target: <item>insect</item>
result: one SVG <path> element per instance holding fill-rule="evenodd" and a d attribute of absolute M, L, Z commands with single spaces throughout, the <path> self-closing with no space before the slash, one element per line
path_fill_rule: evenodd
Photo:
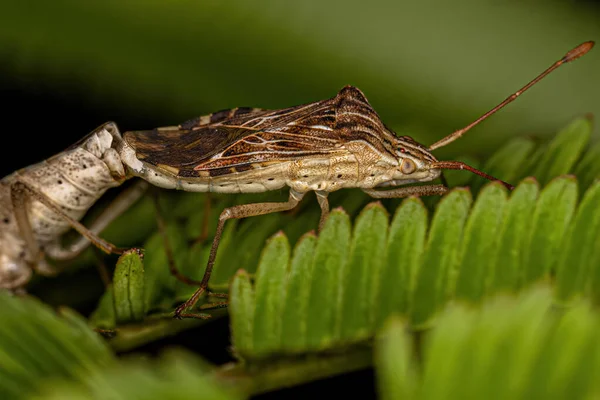
<path fill-rule="evenodd" d="M 0 182 L 0 288 L 19 292 L 29 280 L 34 270 L 43 275 L 53 275 L 60 271 L 46 262 L 46 257 L 57 260 L 71 259 L 83 251 L 91 243 L 108 253 L 120 253 L 122 250 L 98 237 L 98 233 L 131 204 L 141 196 L 147 184 L 143 181 L 128 188 L 87 228 L 78 222 L 89 208 L 110 188 L 118 186 L 128 178 L 126 170 L 114 145 L 122 140 L 116 125 L 110 122 L 104 124 L 64 151 L 45 161 L 19 170 L 3 178 Z M 72 227 L 83 236 L 66 247 L 61 244 L 60 237 Z"/>
<path fill-rule="evenodd" d="M 443 169 L 464 169 L 491 180 L 497 179 L 461 162 L 437 160 L 431 152 L 456 140 L 472 128 L 505 106 L 561 65 L 574 60 L 588 52 L 595 44 L 590 41 L 578 46 L 518 91 L 470 124 L 427 147 L 406 136 L 397 136 L 385 126 L 360 90 L 350 86 L 344 87 L 334 98 L 280 110 L 268 110 L 252 108 L 236 108 L 197 118 L 177 126 L 158 128 L 148 131 L 125 132 L 119 153 L 132 174 L 160 187 L 199 192 L 240 193 L 261 192 L 289 187 L 289 198 L 287 202 L 247 204 L 226 208 L 220 215 L 204 276 L 192 297 L 175 310 L 175 317 L 196 317 L 189 311 L 206 291 L 226 221 L 293 209 L 308 191 L 314 191 L 321 209 L 320 228 L 329 213 L 328 193 L 345 188 L 360 188 L 374 198 L 399 198 L 409 196 L 443 195 L 449 190 L 444 184 L 398 187 L 406 184 L 432 181 L 440 177 Z M 501 181 L 510 190 L 513 186 Z"/>

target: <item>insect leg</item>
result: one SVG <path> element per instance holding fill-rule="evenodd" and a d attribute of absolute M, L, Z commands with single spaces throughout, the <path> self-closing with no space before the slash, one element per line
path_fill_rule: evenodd
<path fill-rule="evenodd" d="M 63 218 L 74 229 L 100 249 L 109 254 L 121 254 L 127 249 L 121 249 L 99 237 L 93 232 L 89 230 L 82 224 L 64 213 L 62 209 L 56 205 L 47 197 L 33 188 L 24 183 L 19 181 L 11 186 L 11 198 L 18 225 L 32 255 L 38 260 L 43 259 L 43 254 L 35 238 L 28 218 L 26 205 L 28 198 L 34 198 Z"/>
<path fill-rule="evenodd" d="M 179 271 L 176 264 L 174 255 L 168 236 L 167 237 L 166 224 L 161 209 L 158 197 L 158 191 L 152 189 L 152 197 L 156 211 L 156 216 L 158 231 L 162 238 L 168 265 L 170 273 L 178 280 L 188 285 L 201 286 L 202 281 L 192 279 L 186 276 Z M 227 298 L 229 295 L 222 293 L 213 293 L 207 292 L 212 296 L 216 297 Z M 220 308 L 221 303 L 214 303 L 215 308 Z M 210 306 L 214 304 L 208 304 L 205 306 Z M 208 218 L 208 214 L 207 212 L 206 221 Z"/>
<path fill-rule="evenodd" d="M 419 196 L 442 195 L 448 192 L 449 190 L 445 185 L 427 185 L 425 186 L 415 186 L 403 187 L 390 190 L 363 189 L 364 192 L 375 198 L 401 198 L 411 196 Z"/>
<path fill-rule="evenodd" d="M 11 186 L 11 201 L 17 225 L 30 253 L 34 258 L 34 264 L 36 267 L 43 258 L 43 254 L 35 237 L 27 213 L 27 196 L 28 194 L 27 189 L 24 184 L 17 182 Z"/>
<path fill-rule="evenodd" d="M 318 229 L 320 233 L 327 218 L 329 214 L 330 208 L 327 196 L 330 193 L 323 191 L 315 191 L 317 199 L 321 209 L 321 214 Z"/>
<path fill-rule="evenodd" d="M 124 212 L 140 198 L 148 188 L 149 184 L 142 180 L 138 180 L 120 193 L 116 197 L 100 214 L 90 225 L 87 229 L 92 234 L 97 235 L 101 232 L 114 220 Z M 66 247 L 62 247 L 48 248 L 47 252 L 50 257 L 57 260 L 68 260 L 77 256 L 92 243 L 86 236 L 82 236 L 74 242 Z"/>
<path fill-rule="evenodd" d="M 210 252 L 209 257 L 204 275 L 199 287 L 193 295 L 183 304 L 176 308 L 174 315 L 175 318 L 189 317 L 197 317 L 197 314 L 185 313 L 186 310 L 193 307 L 197 302 L 201 295 L 206 291 L 217 253 L 217 251 L 223 231 L 225 222 L 230 219 L 238 219 L 255 216 L 290 210 L 297 205 L 304 195 L 291 189 L 289 198 L 287 202 L 271 203 L 260 203 L 240 205 L 227 208 L 220 215 L 215 235 Z"/>

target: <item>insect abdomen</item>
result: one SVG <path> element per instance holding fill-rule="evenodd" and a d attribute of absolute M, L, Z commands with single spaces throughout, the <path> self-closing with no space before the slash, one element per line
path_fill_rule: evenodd
<path fill-rule="evenodd" d="M 115 175 L 124 174 L 122 166 L 115 165 L 115 150 L 111 148 L 113 137 L 107 132 L 103 130 L 93 133 L 79 146 L 66 151 L 50 159 L 23 169 L 17 172 L 12 179 L 24 182 L 27 186 L 45 196 L 70 217 L 79 220 L 86 212 L 104 193 L 108 189 L 119 185 L 122 181 L 115 179 Z M 65 232 L 69 229 L 68 223 L 58 214 L 35 199 L 31 199 L 28 205 L 28 212 L 32 228 L 40 241 L 48 241 Z"/>

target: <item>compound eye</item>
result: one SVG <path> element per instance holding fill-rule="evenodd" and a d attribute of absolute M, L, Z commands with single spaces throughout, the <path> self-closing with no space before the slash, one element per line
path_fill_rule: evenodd
<path fill-rule="evenodd" d="M 403 174 L 407 175 L 411 174 L 416 171 L 417 168 L 415 162 L 408 158 L 406 158 L 402 161 L 400 169 Z"/>

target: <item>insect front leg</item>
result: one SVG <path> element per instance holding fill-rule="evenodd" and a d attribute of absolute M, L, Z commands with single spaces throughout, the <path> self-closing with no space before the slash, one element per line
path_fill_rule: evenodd
<path fill-rule="evenodd" d="M 428 185 L 424 186 L 415 186 L 403 187 L 390 190 L 361 189 L 374 198 L 402 198 L 412 196 L 419 196 L 442 195 L 448 192 L 449 188 L 443 185 Z"/>
<path fill-rule="evenodd" d="M 291 189 L 288 201 L 275 203 L 260 203 L 240 205 L 227 208 L 220 215 L 215 235 L 210 252 L 205 272 L 199 287 L 193 295 L 184 303 L 177 307 L 174 313 L 175 318 L 191 317 L 194 318 L 203 318 L 203 316 L 197 314 L 187 313 L 185 311 L 193 307 L 197 302 L 202 294 L 207 290 L 208 284 L 212 271 L 216 257 L 218 248 L 223 232 L 225 222 L 230 219 L 239 219 L 254 216 L 256 216 L 285 211 L 293 209 L 300 201 L 304 195 Z"/>

